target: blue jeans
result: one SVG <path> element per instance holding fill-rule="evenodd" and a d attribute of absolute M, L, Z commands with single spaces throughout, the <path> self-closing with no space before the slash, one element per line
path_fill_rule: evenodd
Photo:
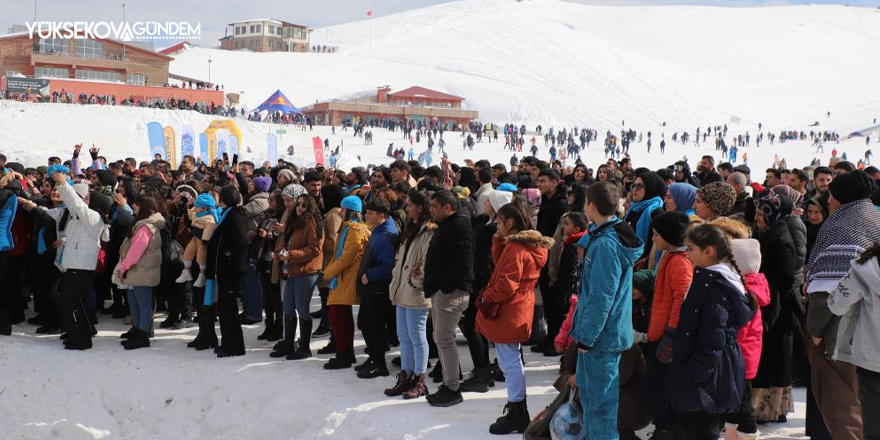
<path fill-rule="evenodd" d="M 318 278 L 318 273 L 311 275 L 300 275 L 289 278 L 286 283 L 283 294 L 283 308 L 285 317 L 293 317 L 295 313 L 299 315 L 299 319 L 310 321 L 312 320 L 309 310 L 309 308 Z"/>
<path fill-rule="evenodd" d="M 428 359 L 428 345 L 426 329 L 428 314 L 428 309 L 418 309 L 396 306 L 396 312 L 397 332 L 400 343 L 401 365 L 402 371 L 419 375 L 426 373 Z"/>
<path fill-rule="evenodd" d="M 611 353 L 591 350 L 586 353 L 578 352 L 576 379 L 579 390 L 579 395 L 584 412 L 584 425 L 588 430 L 588 438 L 592 440 L 618 440 L 617 419 L 619 400 L 619 361 L 622 353 Z"/>
<path fill-rule="evenodd" d="M 248 262 L 246 273 L 242 278 L 241 282 L 242 288 L 242 302 L 244 315 L 249 318 L 258 320 L 262 318 L 263 300 L 263 292 L 259 275 L 256 269 L 254 262 Z"/>
<path fill-rule="evenodd" d="M 499 366 L 504 373 L 508 396 L 508 402 L 522 402 L 526 397 L 526 388 L 524 370 L 520 350 L 520 344 L 516 343 L 515 344 L 495 343 Z"/>
<path fill-rule="evenodd" d="M 131 314 L 132 322 L 134 327 L 142 331 L 149 332 L 151 326 L 153 314 L 153 306 L 152 302 L 153 288 L 148 286 L 132 286 L 128 291 L 127 298 Z"/>

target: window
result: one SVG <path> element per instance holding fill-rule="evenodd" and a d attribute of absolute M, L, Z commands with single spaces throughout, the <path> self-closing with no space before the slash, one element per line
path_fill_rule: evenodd
<path fill-rule="evenodd" d="M 251 25 L 250 28 L 250 33 L 255 33 L 256 31 L 256 27 L 255 25 Z"/>
<path fill-rule="evenodd" d="M 76 44 L 76 56 L 86 57 L 91 58 L 103 58 L 103 43 L 99 41 L 91 40 L 77 40 L 75 44 Z"/>
<path fill-rule="evenodd" d="M 262 40 L 257 40 L 256 43 L 256 47 L 258 48 L 262 48 Z"/>
<path fill-rule="evenodd" d="M 271 34 L 275 34 L 275 26 L 271 25 L 269 25 L 268 28 L 268 33 Z"/>
<path fill-rule="evenodd" d="M 249 47 L 252 49 L 256 47 L 256 40 L 252 40 L 251 42 L 250 40 Z"/>
<path fill-rule="evenodd" d="M 136 85 L 146 85 L 149 77 L 145 74 L 137 73 L 131 73 L 127 75 L 127 79 L 126 83 Z"/>
<path fill-rule="evenodd" d="M 69 78 L 69 70 L 64 68 L 46 67 L 41 66 L 37 66 L 34 70 L 34 76 L 42 78 Z"/>
<path fill-rule="evenodd" d="M 96 80 L 105 81 L 118 82 L 122 82 L 122 74 L 117 72 L 102 71 L 98 71 L 83 69 L 76 69 L 75 74 L 76 79 Z"/>
<path fill-rule="evenodd" d="M 262 27 L 261 25 L 257 25 L 256 28 L 256 33 L 262 33 Z"/>
<path fill-rule="evenodd" d="M 268 47 L 270 48 L 274 48 L 274 42 L 270 40 L 268 43 Z"/>
<path fill-rule="evenodd" d="M 240 27 L 236 26 L 234 28 L 234 35 L 239 35 L 240 33 Z"/>
<path fill-rule="evenodd" d="M 69 54 L 69 40 L 65 39 L 40 39 L 38 47 L 38 52 L 45 54 Z"/>
<path fill-rule="evenodd" d="M 281 27 L 277 27 L 277 35 L 282 36 L 283 34 L 283 28 Z"/>

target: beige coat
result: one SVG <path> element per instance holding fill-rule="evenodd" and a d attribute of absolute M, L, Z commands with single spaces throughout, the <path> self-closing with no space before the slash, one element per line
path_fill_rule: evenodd
<path fill-rule="evenodd" d="M 426 255 L 437 226 L 431 222 L 426 222 L 421 228 L 418 234 L 408 243 L 401 243 L 396 256 L 396 264 L 393 270 L 393 275 L 389 290 L 389 296 L 393 305 L 417 309 L 431 309 L 431 300 L 424 295 L 423 285 Z M 414 276 L 413 271 L 418 269 L 418 276 Z"/>
<path fill-rule="evenodd" d="M 332 261 L 336 251 L 337 241 L 340 228 L 342 224 L 342 214 L 343 210 L 339 207 L 335 207 L 326 213 L 323 220 L 324 235 L 323 250 L 323 264 L 322 268 L 326 268 Z M 320 277 L 317 285 L 321 288 L 327 288 L 329 283 L 322 277 Z"/>
<path fill-rule="evenodd" d="M 139 261 L 132 266 L 124 275 L 120 281 L 126 285 L 135 286 L 148 286 L 152 287 L 160 284 L 161 276 L 162 253 L 161 246 L 161 236 L 160 231 L 165 225 L 165 220 L 160 213 L 154 213 L 149 217 L 139 221 L 133 226 L 132 230 L 136 232 L 143 226 L 147 226 L 150 230 L 152 234 L 149 244 Z M 126 238 L 123 243 L 120 252 L 121 260 L 124 260 L 131 245 L 131 238 Z"/>

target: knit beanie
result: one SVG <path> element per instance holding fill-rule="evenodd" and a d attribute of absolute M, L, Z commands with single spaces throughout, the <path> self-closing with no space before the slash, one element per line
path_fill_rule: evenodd
<path fill-rule="evenodd" d="M 341 200 L 341 208 L 361 213 L 363 209 L 363 202 L 359 197 L 355 196 L 348 196 Z"/>
<path fill-rule="evenodd" d="M 491 192 L 486 196 L 491 205 L 493 209 L 497 214 L 501 207 L 511 202 L 513 197 L 513 193 L 504 191 L 496 191 Z"/>
<path fill-rule="evenodd" d="M 874 183 L 870 176 L 862 170 L 856 170 L 836 176 L 829 185 L 829 190 L 832 196 L 843 205 L 862 199 L 870 198 L 874 190 Z"/>
<path fill-rule="evenodd" d="M 658 216 L 651 222 L 651 226 L 665 241 L 674 246 L 680 247 L 684 245 L 687 228 L 689 227 L 689 217 L 681 212 L 673 211 L 668 211 Z"/>
<path fill-rule="evenodd" d="M 296 177 L 294 173 L 294 172 L 289 169 L 286 168 L 281 170 L 278 174 L 278 178 L 285 177 L 288 179 L 288 183 L 292 183 L 296 181 Z"/>
<path fill-rule="evenodd" d="M 269 188 L 271 187 L 272 181 L 271 177 L 267 176 L 260 176 L 262 177 L 257 177 L 253 179 L 254 187 L 260 192 L 268 192 Z"/>
<path fill-rule="evenodd" d="M 115 186 L 117 182 L 116 178 L 110 170 L 101 169 L 96 171 L 96 175 L 103 186 L 107 186 L 111 187 Z"/>
<path fill-rule="evenodd" d="M 632 276 L 632 289 L 637 289 L 646 297 L 649 299 L 653 296 L 654 288 L 654 273 L 650 270 L 640 270 L 634 272 Z"/>
<path fill-rule="evenodd" d="M 505 183 L 500 184 L 496 190 L 496 191 L 507 192 L 508 192 L 512 193 L 517 191 L 517 189 L 515 185 L 511 183 L 506 183 Z"/>
<path fill-rule="evenodd" d="M 736 201 L 736 193 L 733 187 L 726 183 L 722 182 L 713 182 L 700 188 L 697 193 L 705 204 L 717 215 L 724 215 L 730 211 L 734 206 Z"/>
<path fill-rule="evenodd" d="M 286 186 L 282 191 L 282 196 L 286 196 L 291 198 L 295 201 L 302 195 L 307 193 L 307 191 L 304 187 L 300 185 L 295 183 L 291 183 Z"/>
<path fill-rule="evenodd" d="M 216 206 L 216 201 L 212 195 L 208 193 L 203 193 L 198 196 L 193 204 L 197 207 L 208 209 L 214 209 Z"/>
<path fill-rule="evenodd" d="M 731 252 L 736 265 L 744 276 L 760 272 L 762 258 L 760 244 L 758 240 L 750 238 L 742 239 L 731 239 Z"/>

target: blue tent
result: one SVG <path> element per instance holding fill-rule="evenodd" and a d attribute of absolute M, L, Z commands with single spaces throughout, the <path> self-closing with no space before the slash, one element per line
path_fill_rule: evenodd
<path fill-rule="evenodd" d="M 284 114 L 291 113 L 302 114 L 302 112 L 290 102 L 290 100 L 279 90 L 277 90 L 255 110 L 258 112 L 267 111 L 272 112 L 279 111 Z"/>

